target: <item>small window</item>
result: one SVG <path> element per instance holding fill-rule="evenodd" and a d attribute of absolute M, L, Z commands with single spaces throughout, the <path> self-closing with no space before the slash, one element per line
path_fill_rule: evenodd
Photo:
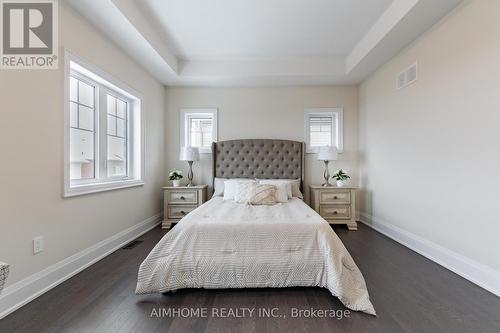
<path fill-rule="evenodd" d="M 316 153 L 321 146 L 336 146 L 339 152 L 342 152 L 343 148 L 342 131 L 343 112 L 341 108 L 322 108 L 320 109 L 310 109 L 305 111 L 305 139 L 307 146 L 307 153 Z"/>
<path fill-rule="evenodd" d="M 65 71 L 67 85 L 65 91 L 66 114 L 65 119 L 65 179 L 64 196 L 71 196 L 139 185 L 143 185 L 142 131 L 141 100 L 133 90 L 121 84 L 114 83 L 111 77 L 74 56 L 66 50 Z"/>
<path fill-rule="evenodd" d="M 194 147 L 205 148 L 210 148 L 212 142 L 213 124 L 213 118 L 205 118 L 197 116 L 189 117 L 189 122 L 190 132 L 191 132 L 189 145 Z"/>
<path fill-rule="evenodd" d="M 217 109 L 183 109 L 181 112 L 181 146 L 190 146 L 199 148 L 200 153 L 211 153 L 211 143 L 217 141 Z"/>

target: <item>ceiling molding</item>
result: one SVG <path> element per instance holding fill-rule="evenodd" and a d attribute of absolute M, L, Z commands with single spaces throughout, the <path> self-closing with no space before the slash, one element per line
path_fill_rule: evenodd
<path fill-rule="evenodd" d="M 59 5 L 63 5 L 65 1 L 70 5 L 111 40 L 115 42 L 120 47 L 132 58 L 146 69 L 156 78 L 165 85 L 169 85 L 178 83 L 178 76 L 172 68 L 143 35 L 132 25 L 128 19 L 116 6 L 111 0 L 66 0 Z"/>
<path fill-rule="evenodd" d="M 279 76 L 321 76 L 328 75 L 341 77 L 345 75 L 345 58 L 342 56 L 303 56 L 305 57 L 263 58 L 258 58 L 248 59 L 243 58 L 223 59 L 198 59 L 184 60 L 180 62 L 180 75 L 192 77 L 200 76 L 235 77 L 241 76 L 246 77 Z"/>
<path fill-rule="evenodd" d="M 308 55 L 287 56 L 283 55 L 260 57 L 245 55 L 238 57 L 202 57 L 181 53 L 174 40 L 173 31 L 163 31 L 152 18 L 150 13 L 133 0 L 65 0 L 90 22 L 112 40 L 163 84 L 179 86 L 197 85 L 224 86 L 236 85 L 240 86 L 261 85 L 310 85 L 359 84 L 378 68 L 393 57 L 405 47 L 456 7 L 463 0 L 399 0 L 392 2 L 348 54 L 340 55 L 319 54 L 314 56 Z"/>
<path fill-rule="evenodd" d="M 362 81 L 424 33 L 460 4 L 463 0 L 399 0 L 392 3 L 391 5 L 370 30 L 360 41 L 346 59 L 346 73 L 356 81 Z"/>
<path fill-rule="evenodd" d="M 133 26 L 151 46 L 163 59 L 172 72 L 178 74 L 178 58 L 170 51 L 172 47 L 171 43 L 161 36 L 159 31 L 154 27 L 145 15 L 141 7 L 137 6 L 137 1 L 133 0 L 112 0 L 112 1 L 120 12 L 124 15 Z"/>
<path fill-rule="evenodd" d="M 398 23 L 405 18 L 411 10 L 420 0 L 399 0 L 393 2 L 376 22 L 373 26 L 346 57 L 346 72 L 349 72 L 365 58 L 369 53 L 373 49 L 389 34 Z"/>

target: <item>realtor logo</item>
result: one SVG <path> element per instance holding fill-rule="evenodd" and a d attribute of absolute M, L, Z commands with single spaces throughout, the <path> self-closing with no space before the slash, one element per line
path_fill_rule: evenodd
<path fill-rule="evenodd" d="M 1 44 L 1 69 L 56 69 L 58 65 L 57 53 L 58 49 L 57 40 L 57 0 L 33 0 L 29 1 L 17 0 L 0 0 L 1 16 L 1 35 L 2 39 Z"/>

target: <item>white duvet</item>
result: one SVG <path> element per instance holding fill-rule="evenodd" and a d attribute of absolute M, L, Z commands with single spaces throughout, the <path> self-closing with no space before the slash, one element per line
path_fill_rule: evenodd
<path fill-rule="evenodd" d="M 300 199 L 294 198 L 288 202 L 270 206 L 252 206 L 225 201 L 220 197 L 215 197 L 187 215 L 170 231 L 161 239 L 141 265 L 139 269 L 136 294 L 170 291 L 183 288 L 243 288 L 309 286 L 325 287 L 347 307 L 353 310 L 366 312 L 375 315 L 375 311 L 370 301 L 364 278 L 345 247 L 326 221 Z"/>

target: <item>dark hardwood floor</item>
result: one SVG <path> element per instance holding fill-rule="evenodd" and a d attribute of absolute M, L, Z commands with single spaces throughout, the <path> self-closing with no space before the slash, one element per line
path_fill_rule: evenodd
<path fill-rule="evenodd" d="M 165 232 L 157 228 L 139 238 L 144 241 L 132 249 L 121 249 L 92 266 L 0 321 L 0 332 L 316 332 L 489 332 L 500 333 L 500 299 L 449 271 L 374 231 L 362 225 L 356 233 L 341 229 L 336 230 L 364 274 L 373 303 L 377 312 L 377 317 L 355 312 L 342 319 L 332 318 L 291 318 L 291 309 L 346 309 L 327 290 L 318 288 L 254 289 L 236 290 L 183 290 L 165 295 L 134 295 L 137 267 Z M 278 308 L 278 315 L 287 317 L 270 318 L 254 315 L 241 318 L 220 318 L 211 314 L 214 309 L 221 312 L 223 308 Z M 207 309 L 209 315 L 205 318 L 188 318 L 156 315 L 160 309 Z"/>

